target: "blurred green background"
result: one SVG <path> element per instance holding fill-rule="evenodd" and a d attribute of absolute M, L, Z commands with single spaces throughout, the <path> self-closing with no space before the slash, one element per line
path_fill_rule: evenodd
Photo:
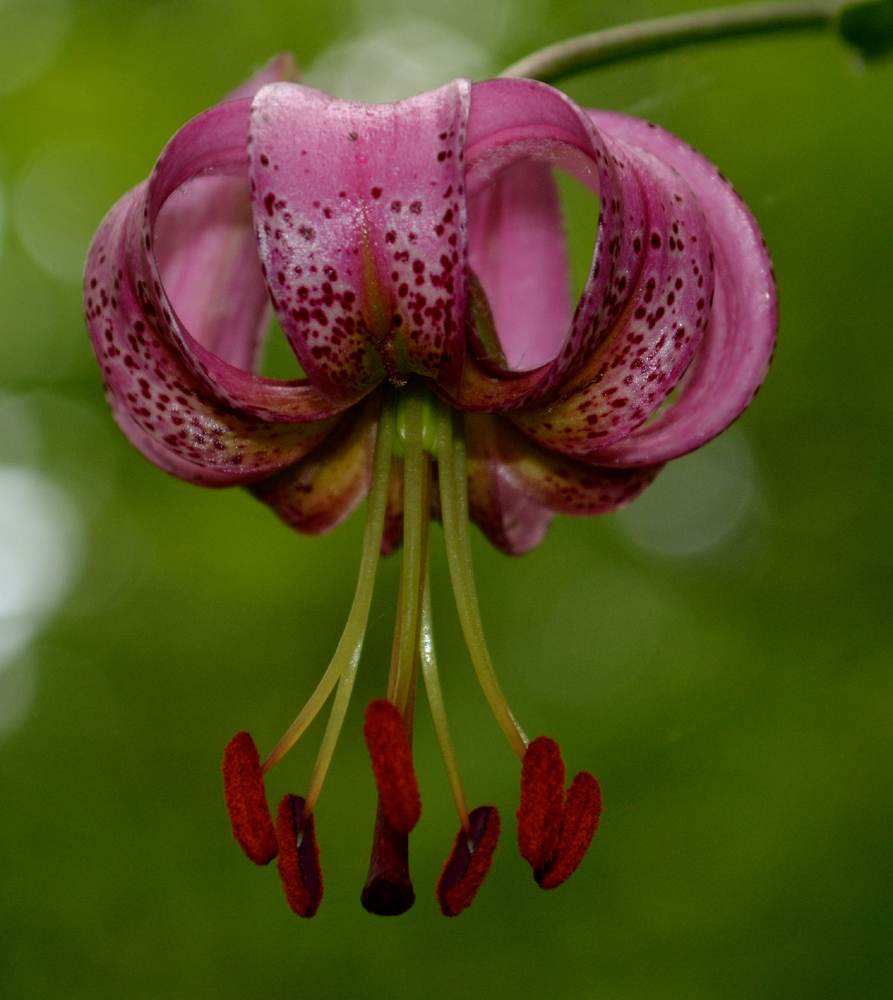
<path fill-rule="evenodd" d="M 384 692 L 399 560 L 383 564 L 356 696 L 317 814 L 327 891 L 319 916 L 305 923 L 288 911 L 274 870 L 255 870 L 231 840 L 218 777 L 222 746 L 237 729 L 249 728 L 266 753 L 305 700 L 333 651 L 351 603 L 363 526 L 361 512 L 325 539 L 296 537 L 242 491 L 207 492 L 166 477 L 130 448 L 109 417 L 81 319 L 79 276 L 90 234 L 118 194 L 147 175 L 167 138 L 277 51 L 292 50 L 311 83 L 356 99 L 393 99 L 460 75 L 487 76 L 540 45 L 621 21 L 691 9 L 683 0 L 289 0 L 1 0 L 0 30 L 0 996 L 15 998 L 451 997 L 462 994 L 612 1000 L 893 996 L 893 638 L 890 491 L 893 468 L 893 61 L 867 68 L 828 36 L 733 41 L 573 78 L 565 88 L 581 104 L 636 113 L 668 127 L 705 152 L 734 182 L 757 214 L 776 263 L 783 325 L 774 367 L 752 410 L 721 440 L 672 466 L 628 512 L 597 520 L 559 519 L 535 554 L 509 561 L 475 538 L 478 582 L 489 642 L 510 701 L 528 731 L 557 737 L 572 771 L 589 768 L 601 778 L 607 807 L 592 852 L 576 875 L 555 893 L 540 892 L 513 844 L 519 769 L 478 691 L 454 612 L 437 528 L 433 529 L 435 623 L 445 692 L 469 799 L 499 805 L 505 830 L 493 870 L 473 907 L 455 921 L 439 916 L 433 888 L 457 828 L 426 707 L 420 707 L 416 746 L 425 812 L 411 844 L 417 906 L 401 919 L 372 918 L 359 907 L 374 814 L 374 789 L 359 726 L 365 701 Z M 304 790 L 323 725 L 319 721 L 269 780 L 270 798 Z M 574 230 L 578 269 L 591 250 Z"/>

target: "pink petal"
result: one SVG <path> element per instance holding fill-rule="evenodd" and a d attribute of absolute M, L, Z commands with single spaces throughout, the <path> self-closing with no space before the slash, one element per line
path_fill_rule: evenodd
<path fill-rule="evenodd" d="M 498 372 L 485 368 L 467 355 L 461 388 L 452 398 L 455 405 L 469 409 L 511 410 L 552 395 L 589 357 L 607 335 L 630 296 L 642 265 L 642 254 L 632 249 L 637 236 L 641 246 L 644 226 L 644 197 L 638 174 L 613 140 L 595 129 L 585 113 L 561 93 L 535 81 L 506 79 L 474 85 L 468 133 L 468 187 L 470 208 L 482 204 L 483 191 L 502 182 L 501 175 L 517 164 L 531 161 L 558 166 L 575 176 L 600 197 L 600 216 L 592 268 L 575 313 L 563 337 L 550 325 L 542 356 L 553 355 L 553 360 L 527 373 Z M 557 306 L 561 293 L 553 272 L 545 283 L 544 304 Z M 543 241 L 554 243 L 555 223 L 543 225 Z M 513 334 L 500 331 L 497 315 L 497 334 L 511 344 Z M 499 297 L 506 301 L 512 294 L 508 287 Z M 473 218 L 471 230 L 482 224 Z"/>
<path fill-rule="evenodd" d="M 618 308 L 611 327 L 583 366 L 563 383 L 560 400 L 548 406 L 513 414 L 516 424 L 535 441 L 570 455 L 588 456 L 595 450 L 624 439 L 657 410 L 681 378 L 700 344 L 713 297 L 713 258 L 709 231 L 693 193 L 678 174 L 658 158 L 634 146 L 622 144 L 614 138 L 615 154 L 639 177 L 645 199 L 632 242 L 632 249 L 642 265 L 630 289 L 626 273 L 613 281 Z"/>
<path fill-rule="evenodd" d="M 555 359 L 569 330 L 572 314 L 569 265 L 558 192 L 548 164 L 529 160 L 513 164 L 491 186 L 483 188 L 468 203 L 469 243 L 469 264 L 485 288 L 508 369 L 516 371 L 537 368 Z"/>
<path fill-rule="evenodd" d="M 286 335 L 309 378 L 327 397 L 343 405 L 355 402 L 386 376 L 398 384 L 412 371 L 451 386 L 458 381 L 465 330 L 466 266 L 463 161 L 469 84 L 458 81 L 434 92 L 392 105 L 365 105 L 340 101 L 300 85 L 276 84 L 262 89 L 252 106 L 249 149 L 252 208 L 261 254 L 274 305 Z"/>
<path fill-rule="evenodd" d="M 266 321 L 263 280 L 247 212 L 247 131 L 250 100 L 232 100 L 206 111 L 181 128 L 165 148 L 149 179 L 144 213 L 139 230 L 132 233 L 128 249 L 129 267 L 147 315 L 154 315 L 162 334 L 179 352 L 186 366 L 213 396 L 260 419 L 298 421 L 319 419 L 338 411 L 306 381 L 288 382 L 258 377 L 246 369 L 256 356 Z M 177 299 L 172 301 L 167 281 Z"/>
<path fill-rule="evenodd" d="M 625 506 L 655 480 L 663 465 L 626 469 L 619 469 L 594 466 L 537 445 L 516 430 L 509 420 L 494 415 L 466 415 L 470 451 L 479 439 L 486 441 L 491 465 L 499 469 L 500 480 L 528 499 L 528 503 L 548 512 L 582 516 L 606 514 Z"/>
<path fill-rule="evenodd" d="M 127 194 L 114 206 L 101 225 L 90 248 L 85 273 L 85 313 L 92 344 L 101 367 L 109 402 L 116 419 L 133 444 L 159 466 L 187 481 L 215 486 L 252 482 L 302 457 L 324 438 L 332 428 L 334 420 L 299 423 L 264 424 L 235 411 L 208 392 L 206 387 L 193 375 L 165 334 L 168 328 L 146 285 L 145 256 L 140 252 L 146 188 L 144 183 Z"/>
<path fill-rule="evenodd" d="M 333 529 L 352 513 L 368 493 L 375 440 L 375 427 L 380 401 L 376 394 L 358 407 L 353 408 L 341 419 L 338 427 L 323 443 L 303 459 L 279 473 L 252 486 L 251 491 L 257 498 L 268 504 L 283 521 L 295 530 L 312 535 L 323 534 Z"/>
<path fill-rule="evenodd" d="M 680 139 L 648 123 L 610 112 L 589 112 L 594 122 L 626 142 L 634 143 L 662 158 L 683 176 L 697 198 L 709 226 L 714 249 L 716 282 L 714 303 L 702 345 L 680 389 L 678 398 L 657 418 L 614 446 L 590 453 L 590 460 L 623 466 L 665 461 L 698 448 L 730 425 L 749 404 L 766 375 L 773 352 L 777 330 L 777 296 L 771 262 L 756 221 L 740 197 L 716 167 Z"/>
<path fill-rule="evenodd" d="M 551 511 L 519 489 L 500 460 L 497 437 L 499 432 L 498 419 L 484 414 L 465 414 L 465 423 L 468 446 L 467 466 L 469 511 L 471 518 L 497 548 L 509 555 L 521 555 L 538 546 L 545 536 L 553 516 Z"/>

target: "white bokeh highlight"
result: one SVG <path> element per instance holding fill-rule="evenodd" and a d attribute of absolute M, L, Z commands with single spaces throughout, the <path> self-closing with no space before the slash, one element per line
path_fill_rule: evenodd
<path fill-rule="evenodd" d="M 458 77 L 474 77 L 486 72 L 489 62 L 486 51 L 466 37 L 434 22 L 411 20 L 401 24 L 372 31 L 356 39 L 338 44 L 327 50 L 303 76 L 304 83 L 343 99 L 379 103 L 396 101 L 437 87 Z"/>
<path fill-rule="evenodd" d="M 79 282 L 82 278 L 85 258 L 92 237 L 105 214 L 127 187 L 120 166 L 120 158 L 113 149 L 97 143 L 81 143 L 42 151 L 26 168 L 15 189 L 13 204 L 13 218 L 20 241 L 34 261 L 50 275 L 62 281 Z"/>
<path fill-rule="evenodd" d="M 646 552 L 669 557 L 694 557 L 708 553 L 737 534 L 753 508 L 757 493 L 756 467 L 752 452 L 744 435 L 738 428 L 732 428 L 701 449 L 669 463 L 649 489 L 628 507 L 615 514 L 615 523 L 634 545 Z"/>

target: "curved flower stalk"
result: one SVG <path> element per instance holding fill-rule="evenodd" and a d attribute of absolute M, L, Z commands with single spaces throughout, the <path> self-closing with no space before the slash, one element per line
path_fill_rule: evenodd
<path fill-rule="evenodd" d="M 252 861 L 277 861 L 290 905 L 303 917 L 317 912 L 323 886 L 312 818 L 358 669 L 378 557 L 403 545 L 403 567 L 387 696 L 368 706 L 364 729 L 380 800 L 364 906 L 378 914 L 402 913 L 415 899 L 408 870 L 408 837 L 422 810 L 410 753 L 415 695 L 420 668 L 461 826 L 436 890 L 443 913 L 455 916 L 471 902 L 491 864 L 501 823 L 495 806 L 468 809 L 446 720 L 434 652 L 428 584 L 428 524 L 432 515 L 442 520 L 452 583 L 471 658 L 494 714 L 522 765 L 518 844 L 543 889 L 560 884 L 577 867 L 596 829 L 602 801 L 596 778 L 582 771 L 565 792 L 565 767 L 556 743 L 543 737 L 530 742 L 505 702 L 486 645 L 472 576 L 469 519 L 506 554 L 524 553 L 540 543 L 555 513 L 590 515 L 616 510 L 649 486 L 665 462 L 697 448 L 727 427 L 746 408 L 767 372 L 777 330 L 775 289 L 769 257 L 750 211 L 715 167 L 684 143 L 653 125 L 613 113 L 582 110 L 557 90 L 530 80 L 459 81 L 392 106 L 347 103 L 284 79 L 290 65 L 279 59 L 224 102 L 187 123 L 167 145 L 148 180 L 123 197 L 103 221 L 90 250 L 84 283 L 88 326 L 115 418 L 134 445 L 161 468 L 192 483 L 247 487 L 298 532 L 330 531 L 368 496 L 367 522 L 357 592 L 341 642 L 316 691 L 263 765 L 247 732 L 227 746 L 223 774 L 234 834 Z M 590 272 L 578 302 L 573 304 L 555 169 L 571 173 L 600 199 Z M 294 744 L 336 688 L 331 717 L 305 797 L 285 796 L 273 827 L 262 777 Z M 262 377 L 256 372 L 272 308 L 306 376 L 293 382 Z"/>

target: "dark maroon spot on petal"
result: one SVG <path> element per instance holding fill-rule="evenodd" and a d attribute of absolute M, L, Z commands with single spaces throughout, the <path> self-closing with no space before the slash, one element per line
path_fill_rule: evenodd
<path fill-rule="evenodd" d="M 377 200 L 381 197 L 382 193 L 382 187 L 373 187 L 371 190 L 371 195 L 373 199 Z"/>
<path fill-rule="evenodd" d="M 264 202 L 268 215 L 272 217 L 274 213 L 275 195 L 272 191 L 264 197 Z"/>

